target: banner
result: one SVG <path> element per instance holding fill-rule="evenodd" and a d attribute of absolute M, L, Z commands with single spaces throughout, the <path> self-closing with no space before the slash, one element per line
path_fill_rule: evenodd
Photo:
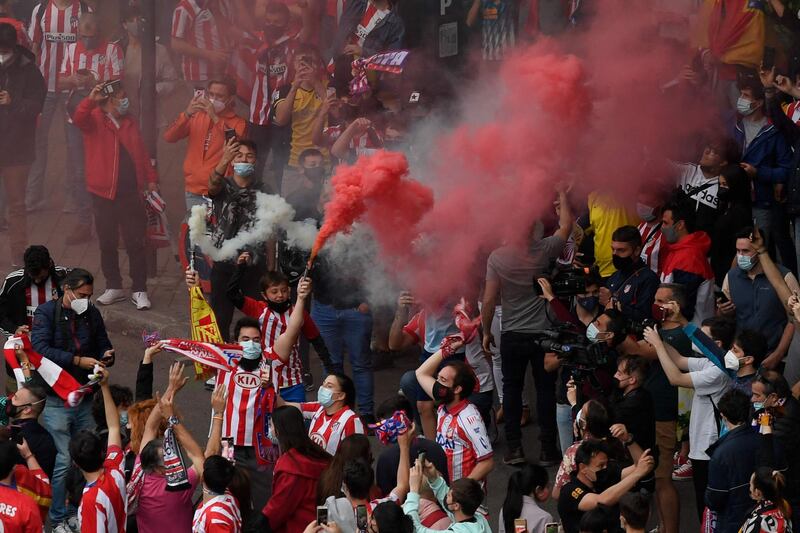
<path fill-rule="evenodd" d="M 242 349 L 240 345 L 232 344 L 215 344 L 185 339 L 168 339 L 164 341 L 164 349 L 179 354 L 188 358 L 200 365 L 222 371 L 230 371 L 234 370 L 242 356 Z"/>
<path fill-rule="evenodd" d="M 212 309 L 204 297 L 201 288 L 197 287 L 190 288 L 190 307 L 191 337 L 193 341 L 208 343 L 222 343 L 223 339 L 217 324 L 215 315 Z M 204 376 L 209 377 L 209 372 L 196 362 L 195 367 L 196 379 L 200 379 Z"/>

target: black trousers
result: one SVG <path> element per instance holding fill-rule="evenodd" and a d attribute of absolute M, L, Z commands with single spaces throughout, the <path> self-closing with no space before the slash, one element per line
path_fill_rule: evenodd
<path fill-rule="evenodd" d="M 706 460 L 698 460 L 692 459 L 693 481 L 695 492 L 695 497 L 698 519 L 702 522 L 702 516 L 705 506 L 705 500 L 704 496 L 708 483 L 710 461 Z"/>
<path fill-rule="evenodd" d="M 556 373 L 546 372 L 544 368 L 544 353 L 533 335 L 524 333 L 506 332 L 501 335 L 501 360 L 503 376 L 503 405 L 505 424 L 505 436 L 510 449 L 521 446 L 521 431 L 520 422 L 522 411 L 522 397 L 526 368 L 530 362 L 535 384 L 536 392 L 537 421 L 540 427 L 540 439 L 543 450 L 551 451 L 558 450 L 557 441 L 555 393 Z"/>
<path fill-rule="evenodd" d="M 122 280 L 119 267 L 118 239 L 121 227 L 122 235 L 129 260 L 129 271 L 132 282 L 131 292 L 146 291 L 147 271 L 144 242 L 146 221 L 144 207 L 140 196 L 134 191 L 118 191 L 115 199 L 109 200 L 92 194 L 95 225 L 100 248 L 102 272 L 106 280 L 106 289 L 122 289 Z"/>
<path fill-rule="evenodd" d="M 211 306 L 216 316 L 218 326 L 223 337 L 226 341 L 231 342 L 230 329 L 235 307 L 227 295 L 229 282 L 235 271 L 236 265 L 231 262 L 214 262 L 210 275 L 211 291 Z M 266 266 L 264 262 L 249 266 L 240 281 L 241 288 L 244 295 L 253 298 L 260 299 L 260 291 L 259 280 L 266 271 Z"/>

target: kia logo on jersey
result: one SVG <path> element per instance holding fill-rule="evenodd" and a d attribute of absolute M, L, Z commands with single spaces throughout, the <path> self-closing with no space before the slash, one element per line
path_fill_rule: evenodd
<path fill-rule="evenodd" d="M 240 387 L 246 389 L 257 389 L 260 385 L 260 376 L 253 373 L 245 372 L 235 373 L 234 380 L 235 384 Z"/>

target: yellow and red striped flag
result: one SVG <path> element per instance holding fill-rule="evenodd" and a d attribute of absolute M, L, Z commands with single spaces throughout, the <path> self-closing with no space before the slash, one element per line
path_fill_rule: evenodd
<path fill-rule="evenodd" d="M 213 310 L 205 299 L 201 288 L 193 286 L 190 290 L 190 309 L 191 331 L 191 339 L 195 341 L 213 343 L 220 343 L 224 342 L 217 324 L 215 315 Z M 207 379 L 212 373 L 213 370 L 198 363 L 194 363 L 195 369 L 196 379 Z"/>

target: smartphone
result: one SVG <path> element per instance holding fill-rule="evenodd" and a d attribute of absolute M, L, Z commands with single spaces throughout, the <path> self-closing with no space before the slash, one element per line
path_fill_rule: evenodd
<path fill-rule="evenodd" d="M 201 97 L 205 98 L 206 94 L 205 90 L 203 89 L 195 89 L 194 93 L 194 97 L 196 98 Z"/>
<path fill-rule="evenodd" d="M 728 302 L 729 300 L 727 296 L 724 292 L 720 290 L 721 291 L 715 291 L 715 298 L 719 300 L 723 304 Z"/>
<path fill-rule="evenodd" d="M 230 139 L 236 139 L 237 135 L 235 130 L 226 128 L 224 131 L 225 140 L 226 144 Z"/>
<path fill-rule="evenodd" d="M 775 64 L 776 49 L 772 47 L 764 47 L 764 51 L 762 61 L 762 65 L 765 70 L 769 70 L 773 68 Z"/>
<path fill-rule="evenodd" d="M 418 458 L 423 467 L 426 460 L 426 453 L 423 451 L 419 453 Z"/>
<path fill-rule="evenodd" d="M 518 518 L 514 520 L 514 533 L 527 533 L 527 520 L 523 518 Z"/>
<path fill-rule="evenodd" d="M 549 523 L 545 524 L 545 533 L 558 533 L 559 529 L 559 524 L 554 522 Z"/>
<path fill-rule="evenodd" d="M 327 525 L 328 521 L 328 511 L 326 506 L 316 506 L 316 520 L 319 525 Z"/>
<path fill-rule="evenodd" d="M 363 532 L 367 531 L 368 519 L 367 510 L 365 505 L 358 505 L 356 508 L 356 520 L 357 530 Z"/>
<path fill-rule="evenodd" d="M 105 96 L 111 96 L 118 92 L 121 88 L 122 84 L 122 80 L 116 79 L 118 80 L 113 80 L 105 83 L 102 88 L 102 91 Z"/>

